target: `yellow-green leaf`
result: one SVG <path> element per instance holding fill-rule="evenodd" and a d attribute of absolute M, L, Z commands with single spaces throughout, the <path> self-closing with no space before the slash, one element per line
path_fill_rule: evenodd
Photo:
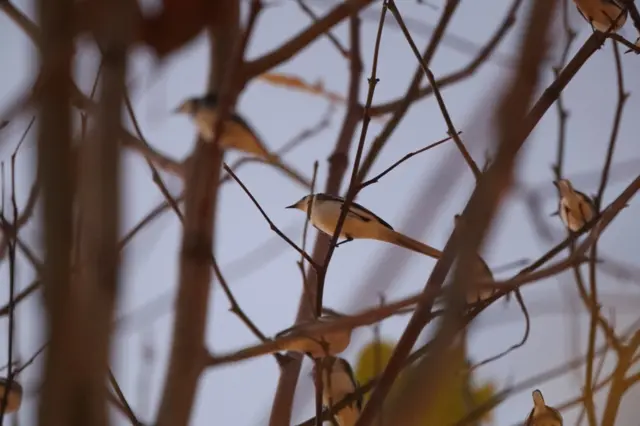
<path fill-rule="evenodd" d="M 420 423 L 426 426 L 453 424 L 461 419 L 471 410 L 489 401 L 495 394 L 495 386 L 490 382 L 474 385 L 472 377 L 467 380 L 464 374 L 466 354 L 462 347 L 456 347 L 451 349 L 447 357 L 448 363 L 446 371 L 442 372 L 443 378 L 440 383 L 440 387 L 429 407 L 424 407 L 424 412 L 419 414 L 425 418 Z M 386 366 L 393 352 L 395 345 L 387 341 L 378 343 L 372 342 L 364 347 L 357 358 L 354 370 L 357 379 L 362 385 L 378 375 Z M 396 381 L 386 401 L 393 401 L 408 379 L 412 378 L 412 369 L 416 368 L 415 365 L 406 368 Z M 494 420 L 490 411 L 480 420 L 485 424 Z M 464 387 L 469 386 L 470 397 L 465 398 Z M 365 403 L 369 397 L 365 396 Z"/>
<path fill-rule="evenodd" d="M 360 351 L 354 371 L 355 376 L 359 383 L 364 384 L 374 378 L 384 370 L 393 352 L 395 346 L 393 343 L 386 341 L 380 341 L 379 343 L 373 342 L 367 345 Z M 368 400 L 368 395 L 366 395 L 364 401 Z"/>

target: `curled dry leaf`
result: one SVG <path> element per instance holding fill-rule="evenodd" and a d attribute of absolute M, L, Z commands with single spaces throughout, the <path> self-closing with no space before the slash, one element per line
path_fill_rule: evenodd
<path fill-rule="evenodd" d="M 256 77 L 260 80 L 267 82 L 272 85 L 281 86 L 308 93 L 321 96 L 332 102 L 345 103 L 346 101 L 344 97 L 334 93 L 325 90 L 323 82 L 320 80 L 313 84 L 308 83 L 296 76 L 278 73 L 266 73 Z"/>
<path fill-rule="evenodd" d="M 216 23 L 215 17 L 219 15 L 217 8 L 218 2 L 212 2 L 205 0 L 162 0 L 162 7 L 158 13 L 145 17 L 136 2 L 136 37 L 136 41 L 153 49 L 157 57 L 162 58 L 186 45 L 199 35 L 206 25 L 212 25 Z M 81 0 L 76 3 L 76 29 L 78 34 L 91 31 L 102 15 L 99 10 L 98 4 L 91 0 Z"/>

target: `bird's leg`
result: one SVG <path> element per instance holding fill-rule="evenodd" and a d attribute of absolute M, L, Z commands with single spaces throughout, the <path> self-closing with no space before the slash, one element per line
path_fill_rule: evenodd
<path fill-rule="evenodd" d="M 576 8 L 581 16 L 589 23 L 593 32 L 597 31 L 593 25 L 593 19 L 588 17 L 584 15 L 580 8 L 576 6 Z"/>
<path fill-rule="evenodd" d="M 627 54 L 633 52 L 634 52 L 637 54 L 639 54 L 640 52 L 637 51 L 631 48 L 628 49 L 628 50 L 623 53 Z M 640 48 L 640 35 L 636 40 L 634 44 L 635 46 Z"/>
<path fill-rule="evenodd" d="M 577 5 L 576 6 L 576 10 L 577 8 L 578 12 L 584 19 L 586 21 L 591 25 L 591 31 L 592 29 L 594 33 L 596 30 L 593 25 L 593 19 L 591 18 L 587 18 Z"/>
<path fill-rule="evenodd" d="M 276 360 L 278 364 L 281 369 L 285 367 L 289 362 L 293 360 L 293 358 L 289 355 L 276 353 L 275 356 Z"/>
<path fill-rule="evenodd" d="M 352 237 L 347 235 L 345 240 L 342 241 L 338 243 L 337 242 L 335 246 L 336 248 L 351 241 L 353 241 L 353 239 Z"/>

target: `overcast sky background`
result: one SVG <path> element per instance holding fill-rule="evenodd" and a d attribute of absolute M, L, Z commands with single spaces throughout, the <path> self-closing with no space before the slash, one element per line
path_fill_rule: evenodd
<path fill-rule="evenodd" d="M 173 317 L 171 310 L 176 287 L 180 226 L 173 214 L 167 213 L 144 232 L 124 251 L 118 317 L 124 317 L 113 342 L 113 362 L 116 376 L 142 422 L 154 419 L 167 365 Z M 242 308 L 268 336 L 290 326 L 295 317 L 301 286 L 296 253 L 277 238 L 239 186 L 227 183 L 222 190 L 216 237 L 216 256 Z M 443 247 L 453 227 L 453 215 L 462 211 L 475 181 L 452 144 L 447 144 L 412 159 L 360 194 L 358 200 L 398 229 L 437 247 Z M 555 158 L 558 113 L 552 107 L 520 153 L 517 189 L 501 208 L 482 255 L 493 268 L 523 258 L 535 259 L 565 236 L 558 220 L 547 215 L 555 210 L 556 201 L 550 166 Z M 138 48 L 131 57 L 129 78 L 137 112 L 144 134 L 154 147 L 178 159 L 192 151 L 195 131 L 187 119 L 169 113 L 184 97 L 201 94 L 209 72 L 207 38 L 203 35 L 159 67 L 148 52 Z M 571 322 L 572 305 L 582 313 L 570 272 L 525 289 L 523 293 L 533 319 L 528 344 L 506 358 L 477 370 L 477 380 L 491 379 L 500 388 L 560 364 L 586 348 L 587 315 Z M 431 259 L 375 241 L 356 241 L 338 249 L 333 258 L 326 285 L 325 305 L 349 314 L 377 304 L 379 291 L 392 301 L 421 290 L 435 262 Z M 565 173 L 583 193 L 596 192 L 615 108 L 616 86 L 612 47 L 608 43 L 593 56 L 564 91 L 565 106 L 570 110 L 567 135 Z M 279 370 L 271 357 L 264 357 L 203 374 L 191 424 L 209 424 L 214 417 L 220 424 L 247 426 L 266 424 Z M 508 80 L 527 7 L 519 12 L 516 28 L 501 44 L 493 60 L 482 66 L 472 78 L 442 91 L 449 112 L 479 164 L 489 143 L 490 106 Z M 242 94 L 237 107 L 274 151 L 306 127 L 313 126 L 328 107 L 325 99 L 253 81 Z M 511 1 L 497 0 L 486 2 L 462 1 L 430 66 L 437 78 L 466 65 L 503 19 Z M 299 241 L 305 215 L 283 208 L 306 194 L 301 188 L 267 166 L 251 164 L 237 173 L 272 218 L 292 239 Z M 614 160 L 614 172 L 603 202 L 610 203 L 640 170 L 639 131 L 638 56 L 623 56 L 627 90 L 633 93 L 626 105 Z M 37 66 L 37 52 L 27 37 L 6 17 L 0 13 L 0 48 L 4 58 L 0 74 L 0 111 L 4 111 L 30 84 Z M 414 104 L 376 162 L 372 172 L 376 174 L 407 153 L 446 136 L 446 126 L 433 97 Z M 382 41 L 374 104 L 402 96 L 416 67 L 416 60 L 389 13 Z M 516 304 L 495 304 L 473 325 L 469 347 L 473 362 L 505 350 L 521 338 L 525 325 Z M 348 65 L 325 36 L 275 71 L 298 75 L 310 82 L 321 80 L 328 90 L 347 95 Z M 162 200 L 143 159 L 127 151 L 123 159 L 124 233 Z M 259 18 L 247 55 L 252 59 L 273 49 L 309 24 L 309 18 L 290 0 L 266 10 Z M 228 302 L 217 286 L 211 296 L 207 344 L 216 354 L 256 343 L 254 337 L 228 309 Z M 635 220 L 640 210 L 635 199 L 606 232 L 599 246 L 603 257 L 637 267 L 640 232 Z M 286 160 L 310 176 L 314 160 L 320 160 L 318 182 L 325 183 L 328 161 L 343 119 L 344 106 L 336 108 L 329 128 L 286 156 Z M 605 313 L 614 310 L 619 330 L 633 321 L 640 298 L 638 277 L 626 283 L 601 273 L 599 283 Z M 17 352 L 25 360 L 44 342 L 40 294 L 20 304 L 17 313 Z M 445 2 L 432 0 L 437 9 L 408 0 L 399 0 L 398 4 L 421 51 Z M 364 65 L 361 94 L 364 103 L 381 1 L 362 13 L 362 50 Z M 567 400 L 580 393 L 582 370 L 540 386 L 550 406 Z M 24 206 L 33 179 L 34 137 L 33 130 L 18 158 L 17 191 L 19 206 Z M 512 396 L 496 410 L 495 424 L 501 426 L 523 421 L 531 407 L 530 391 Z M 521 196 L 525 190 L 535 190 L 542 199 L 543 219 L 552 232 L 552 240 L 543 240 L 534 230 Z M 307 360 L 297 393 L 294 421 L 299 422 L 313 414 Z M 7 162 L 30 117 L 25 115 L 0 133 L 0 157 Z M 96 52 L 85 48 L 78 57 L 78 85 L 89 91 L 98 65 Z M 342 356 L 352 362 L 372 336 L 371 329 L 361 329 Z M 409 317 L 396 317 L 381 324 L 383 338 L 396 341 Z M 37 392 L 41 361 L 20 376 L 28 394 Z M 579 31 L 572 55 L 591 31 L 571 6 L 571 24 Z M 22 425 L 35 423 L 36 398 L 27 398 L 19 415 Z M 19 288 L 25 288 L 35 277 L 33 269 L 21 257 L 18 264 Z M 22 236 L 35 250 L 42 230 L 34 219 L 22 232 Z M 626 403 L 618 425 L 637 425 L 632 403 Z M 314 0 L 309 3 L 320 15 L 329 10 L 336 1 Z M 348 46 L 348 24 L 338 25 L 332 32 Z M 385 120 L 372 121 L 366 145 L 380 132 Z M 34 20 L 33 1 L 19 0 L 15 4 Z M 171 190 L 178 193 L 183 186 L 178 179 L 165 175 Z M 553 60 L 545 65 L 543 88 L 551 82 Z M 146 343 L 153 348 L 153 360 L 141 360 L 142 348 Z M 560 30 L 553 37 L 555 53 L 563 47 L 564 37 Z M 578 410 L 565 412 L 567 424 L 574 423 Z M 628 22 L 622 33 L 634 41 L 634 30 Z M 0 287 L 1 300 L 8 300 L 8 281 Z M 445 185 L 446 194 L 433 192 L 435 181 Z M 144 375 L 151 375 L 150 387 L 140 386 Z M 447 164 L 448 178 L 439 175 L 442 164 Z M 7 320 L 3 322 L 0 339 L 6 339 Z M 0 350 L 0 363 L 6 363 L 6 350 Z M 248 261 L 237 261 L 258 248 Z M 238 154 L 228 153 L 225 160 L 232 162 Z M 116 415 L 117 425 L 128 421 Z M 495 275 L 505 278 L 515 270 Z M 6 261 L 1 272 L 9 275 Z"/>

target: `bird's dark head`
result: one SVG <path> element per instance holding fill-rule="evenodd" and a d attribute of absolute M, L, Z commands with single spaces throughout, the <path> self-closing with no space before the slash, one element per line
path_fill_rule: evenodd
<path fill-rule="evenodd" d="M 539 389 L 535 389 L 532 393 L 532 395 L 533 401 L 535 406 L 544 406 L 545 404 L 544 399 L 542 393 Z"/>
<path fill-rule="evenodd" d="M 307 212 L 312 201 L 314 196 L 313 194 L 310 194 L 302 198 L 295 203 L 291 205 L 286 207 L 288 209 L 298 209 L 302 211 Z"/>
<path fill-rule="evenodd" d="M 185 100 L 175 109 L 174 108 L 174 113 L 179 114 L 185 114 L 190 116 L 194 116 L 199 109 L 198 102 L 198 98 L 190 98 Z"/>
<path fill-rule="evenodd" d="M 565 195 L 574 191 L 571 182 L 567 179 L 560 179 L 558 180 L 553 182 L 556 187 L 560 193 L 561 195 Z"/>
<path fill-rule="evenodd" d="M 174 113 L 185 114 L 193 116 L 199 111 L 205 108 L 216 108 L 218 101 L 218 97 L 215 93 L 210 93 L 202 97 L 193 97 L 185 99 L 174 111 Z"/>

